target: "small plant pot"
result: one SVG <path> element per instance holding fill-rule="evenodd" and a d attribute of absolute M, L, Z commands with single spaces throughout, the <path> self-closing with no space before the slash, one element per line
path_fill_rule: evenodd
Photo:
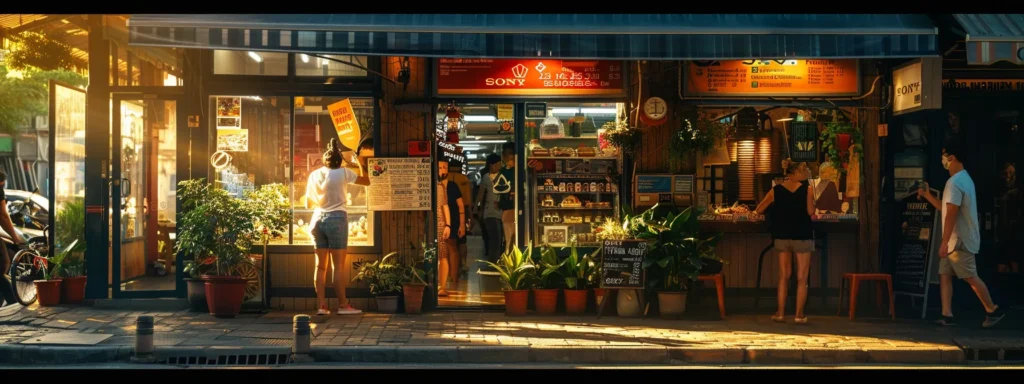
<path fill-rule="evenodd" d="M 505 303 L 505 312 L 507 316 L 525 316 L 527 312 L 527 305 L 529 294 L 529 290 L 517 290 L 511 291 L 507 290 L 504 291 Z"/>
<path fill-rule="evenodd" d="M 207 302 L 209 313 L 214 316 L 220 318 L 234 318 L 240 313 L 245 293 L 245 289 L 248 283 L 246 278 L 234 276 L 204 276 Z"/>
<path fill-rule="evenodd" d="M 190 310 L 194 312 L 201 312 L 208 311 L 208 307 L 206 294 L 205 281 L 201 279 L 194 279 L 188 278 L 183 280 L 185 280 L 187 284 L 187 298 L 190 306 Z"/>
<path fill-rule="evenodd" d="M 63 278 L 61 285 L 62 296 L 61 301 L 62 303 L 71 304 L 79 304 L 83 302 L 85 297 L 85 288 L 87 280 L 87 277 L 83 276 L 77 277 Z"/>
<path fill-rule="evenodd" d="M 566 314 L 576 315 L 585 313 L 587 306 L 588 290 L 584 289 L 564 289 Z"/>
<path fill-rule="evenodd" d="M 535 309 L 536 313 L 540 315 L 552 315 L 556 313 L 559 289 L 533 289 Z"/>
<path fill-rule="evenodd" d="M 685 313 L 687 294 L 686 292 L 658 292 L 658 301 L 660 316 L 667 319 L 678 319 Z"/>
<path fill-rule="evenodd" d="M 418 314 L 422 312 L 422 302 L 426 285 L 419 283 L 408 283 L 403 285 L 404 310 L 406 314 Z"/>
<path fill-rule="evenodd" d="M 37 292 L 39 305 L 45 307 L 55 306 L 60 304 L 61 296 L 61 280 L 38 280 L 34 282 Z"/>
<path fill-rule="evenodd" d="M 389 296 L 376 296 L 375 298 L 378 312 L 383 313 L 388 313 L 390 314 L 397 313 L 398 309 L 399 296 L 395 295 L 391 295 Z"/>

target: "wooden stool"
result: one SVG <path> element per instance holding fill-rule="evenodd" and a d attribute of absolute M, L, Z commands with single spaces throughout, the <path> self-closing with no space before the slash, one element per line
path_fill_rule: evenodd
<path fill-rule="evenodd" d="M 840 288 L 839 307 L 837 315 L 841 315 L 843 306 L 843 293 L 848 279 L 850 282 L 850 289 L 849 300 L 850 304 L 849 313 L 849 319 L 852 321 L 855 317 L 857 295 L 862 281 L 875 281 L 877 290 L 876 304 L 881 308 L 882 302 L 882 283 L 884 282 L 888 284 L 889 304 L 889 309 L 892 320 L 895 320 L 894 298 L 892 278 L 890 274 L 876 273 L 845 273 Z"/>
<path fill-rule="evenodd" d="M 725 305 L 724 278 L 721 272 L 716 274 L 702 275 L 698 276 L 698 281 L 714 281 L 716 288 L 717 293 L 719 310 L 721 319 L 725 320 L 726 314 Z"/>

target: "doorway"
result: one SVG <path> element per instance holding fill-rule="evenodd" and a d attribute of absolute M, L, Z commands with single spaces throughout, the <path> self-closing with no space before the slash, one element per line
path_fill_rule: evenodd
<path fill-rule="evenodd" d="M 109 275 L 113 298 L 150 297 L 168 297 L 179 296 L 180 281 L 174 247 L 177 206 L 176 190 L 177 185 L 178 153 L 177 139 L 179 124 L 179 99 L 177 95 L 115 95 L 112 100 L 110 199 L 109 203 L 110 221 Z"/>

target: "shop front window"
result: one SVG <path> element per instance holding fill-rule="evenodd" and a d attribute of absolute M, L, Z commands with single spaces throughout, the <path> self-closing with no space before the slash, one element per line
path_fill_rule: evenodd
<path fill-rule="evenodd" d="M 367 67 L 367 56 L 319 55 L 296 54 L 294 58 L 297 76 L 320 77 L 362 77 L 367 76 L 367 71 L 359 67 Z M 330 59 L 322 58 L 326 57 Z"/>
<path fill-rule="evenodd" d="M 294 149 L 292 153 L 292 205 L 293 209 L 292 230 L 293 244 L 313 244 L 309 233 L 310 225 L 309 221 L 313 213 L 313 206 L 307 202 L 305 197 L 306 183 L 310 173 L 323 166 L 322 155 L 331 139 L 338 138 L 329 110 L 331 105 L 344 101 L 346 98 L 336 97 L 295 97 L 295 108 Z M 367 211 L 366 187 L 350 184 L 345 186 L 348 218 L 349 246 L 374 246 L 374 225 L 372 212 Z M 372 148 L 372 131 L 374 124 L 374 103 L 372 98 L 347 98 L 352 107 L 360 132 L 357 147 Z M 358 172 L 355 156 L 357 148 L 342 147 L 349 167 Z M 372 150 L 363 149 L 363 156 L 372 156 Z"/>
<path fill-rule="evenodd" d="M 275 52 L 238 51 L 230 50 L 214 50 L 213 65 L 214 74 L 221 75 L 253 75 L 276 76 L 288 76 L 288 54 Z"/>
<path fill-rule="evenodd" d="M 78 239 L 78 249 L 84 249 L 85 241 L 85 226 L 84 185 L 85 155 L 84 151 L 86 98 L 85 92 L 80 89 L 54 84 L 54 119 L 53 124 L 55 139 L 54 157 L 55 165 L 54 185 L 55 189 L 54 201 L 57 212 L 52 216 L 55 220 L 55 245 L 59 250 Z M 36 204 L 37 208 L 34 212 L 45 213 L 50 207 L 45 204 Z"/>

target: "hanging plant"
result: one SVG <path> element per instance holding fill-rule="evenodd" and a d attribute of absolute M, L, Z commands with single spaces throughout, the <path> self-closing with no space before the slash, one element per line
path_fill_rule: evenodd
<path fill-rule="evenodd" d="M 669 142 L 667 154 L 669 162 L 678 163 L 684 163 L 690 159 L 695 152 L 705 156 L 709 155 L 716 143 L 728 137 L 731 133 L 730 126 L 715 118 L 711 113 L 704 110 L 697 110 L 695 119 L 685 119 L 681 128 Z"/>
<path fill-rule="evenodd" d="M 5 57 L 6 64 L 12 69 L 19 70 L 37 69 L 46 70 L 56 70 L 60 69 L 69 70 L 75 69 L 74 59 L 71 47 L 61 41 L 61 36 L 56 36 L 52 38 L 42 34 L 33 32 L 27 32 L 19 35 L 20 38 Z"/>
<path fill-rule="evenodd" d="M 616 148 L 621 152 L 628 155 L 634 155 L 637 151 L 641 142 L 641 135 L 638 130 L 630 128 L 624 120 L 615 125 L 606 124 L 604 127 L 606 130 L 603 135 L 604 139 L 610 145 Z"/>
<path fill-rule="evenodd" d="M 862 132 L 850 123 L 831 122 L 826 124 L 825 128 L 821 133 L 821 142 L 830 163 L 842 173 L 846 173 L 846 164 L 849 160 L 851 152 L 860 155 L 862 154 L 863 136 Z"/>

